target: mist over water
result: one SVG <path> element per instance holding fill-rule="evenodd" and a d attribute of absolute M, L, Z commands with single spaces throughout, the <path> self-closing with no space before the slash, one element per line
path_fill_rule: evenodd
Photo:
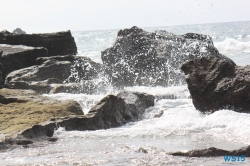
<path fill-rule="evenodd" d="M 161 87 L 147 87 L 143 86 L 131 87 L 125 87 L 124 90 L 145 92 L 156 96 L 155 106 L 148 108 L 142 121 L 127 124 L 121 127 L 104 130 L 90 131 L 66 131 L 60 127 L 53 136 L 58 138 L 57 142 L 46 145 L 38 142 L 38 147 L 33 148 L 9 150 L 0 154 L 0 165 L 221 165 L 225 164 L 223 157 L 209 158 L 197 158 L 175 157 L 168 155 L 167 152 L 184 151 L 212 147 L 228 150 L 236 149 L 250 144 L 250 114 L 240 113 L 234 112 L 230 110 L 221 110 L 209 115 L 204 114 L 195 109 L 191 101 L 187 85 L 179 85 L 181 86 Z M 206 34 L 210 35 L 213 39 L 215 45 L 221 53 L 235 61 L 237 65 L 243 65 L 250 64 L 250 45 L 250 22 L 238 22 L 236 23 L 225 23 L 202 25 L 191 25 L 164 27 L 143 28 L 148 31 L 165 30 L 180 35 L 190 32 Z M 105 30 L 98 31 L 73 32 L 78 49 L 78 56 L 86 56 L 97 62 L 101 63 L 101 52 L 112 45 L 115 41 L 118 30 Z M 73 99 L 77 101 L 81 104 L 84 113 L 87 113 L 92 106 L 101 99 L 108 94 L 116 94 L 120 91 L 111 87 L 103 93 L 90 95 L 86 94 L 68 94 L 64 93 L 49 95 L 45 95 L 61 100 Z M 248 158 L 240 165 L 249 165 L 250 161 Z M 172 95 L 175 99 L 165 99 Z M 161 117 L 156 116 L 163 112 Z"/>

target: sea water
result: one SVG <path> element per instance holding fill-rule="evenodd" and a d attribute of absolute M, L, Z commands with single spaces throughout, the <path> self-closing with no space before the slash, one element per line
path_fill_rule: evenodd
<path fill-rule="evenodd" d="M 250 158 L 246 158 L 244 162 L 229 163 L 224 161 L 224 157 L 198 158 L 179 157 L 167 155 L 168 152 L 185 151 L 193 149 L 199 149 L 213 147 L 229 150 L 237 149 L 244 146 L 250 145 L 250 114 L 239 113 L 229 110 L 221 110 L 209 115 L 204 114 L 196 110 L 193 105 L 186 84 L 181 86 L 163 87 L 125 87 L 125 90 L 144 92 L 158 96 L 174 95 L 176 99 L 159 99 L 155 101 L 155 106 L 148 108 L 145 113 L 142 121 L 129 123 L 121 127 L 104 130 L 88 131 L 65 131 L 63 127 L 58 129 L 53 136 L 58 138 L 57 142 L 46 144 L 39 144 L 33 148 L 18 148 L 13 150 L 9 150 L 0 153 L 0 165 L 65 165 L 122 165 L 191 165 L 250 165 Z M 243 66 L 250 63 L 250 22 L 236 22 L 232 23 L 225 23 L 194 25 L 189 25 L 162 27 L 142 28 L 148 31 L 161 30 L 165 30 L 180 35 L 190 32 L 208 34 L 213 38 L 214 44 L 220 52 L 235 61 L 237 65 Z M 112 45 L 115 41 L 118 30 L 103 30 L 96 31 L 72 32 L 78 48 L 78 56 L 87 56 L 97 62 L 101 63 L 101 52 Z M 68 94 L 62 93 L 51 95 L 45 95 L 60 100 L 74 99 L 80 103 L 85 114 L 98 101 L 108 94 L 117 94 L 119 91 L 111 87 L 106 94 Z M 164 112 L 161 117 L 156 117 L 160 112 Z"/>

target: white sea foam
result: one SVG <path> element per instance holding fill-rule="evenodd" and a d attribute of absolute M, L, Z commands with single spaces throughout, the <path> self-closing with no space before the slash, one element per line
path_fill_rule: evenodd
<path fill-rule="evenodd" d="M 223 41 L 214 43 L 214 45 L 215 45 L 217 49 L 218 47 L 219 52 L 226 55 L 231 54 L 248 53 L 250 53 L 250 41 L 245 42 L 237 40 L 238 39 L 228 38 L 227 38 Z"/>

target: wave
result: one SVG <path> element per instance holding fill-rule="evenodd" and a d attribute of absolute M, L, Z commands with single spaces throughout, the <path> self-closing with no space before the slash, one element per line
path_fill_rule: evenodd
<path fill-rule="evenodd" d="M 220 42 L 216 42 L 214 43 L 215 47 L 219 50 L 220 53 L 227 55 L 238 53 L 250 53 L 250 41 L 246 41 L 246 42 L 241 41 L 231 38 L 226 38 L 225 40 Z"/>

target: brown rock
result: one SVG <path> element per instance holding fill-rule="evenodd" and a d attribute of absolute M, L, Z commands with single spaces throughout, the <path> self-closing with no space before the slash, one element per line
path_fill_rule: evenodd
<path fill-rule="evenodd" d="M 241 112 L 250 112 L 250 65 L 244 67 L 240 66 L 236 66 L 218 58 L 214 57 L 204 57 L 202 58 L 193 60 L 182 65 L 181 69 L 188 75 L 186 80 L 188 84 L 188 88 L 191 94 L 194 106 L 199 110 L 203 112 L 213 112 L 222 109 L 230 109 Z"/>

